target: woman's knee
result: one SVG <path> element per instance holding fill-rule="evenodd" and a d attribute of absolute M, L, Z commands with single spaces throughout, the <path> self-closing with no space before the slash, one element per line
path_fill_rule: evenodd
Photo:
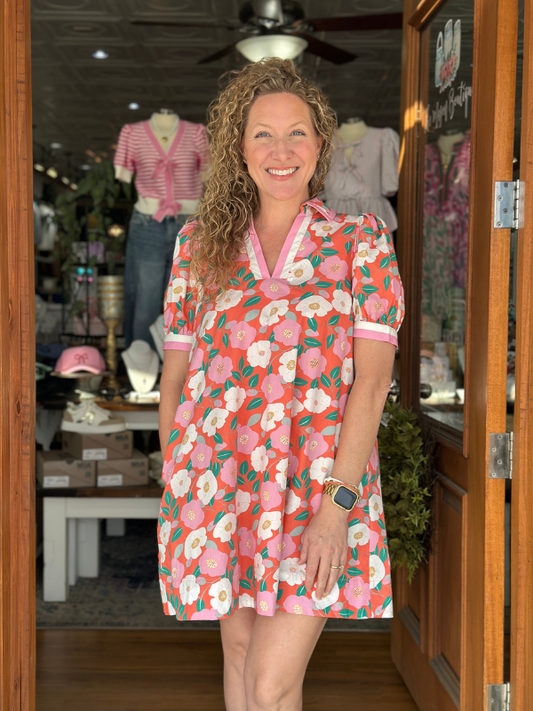
<path fill-rule="evenodd" d="M 287 702 L 290 698 L 295 706 L 297 700 L 301 695 L 302 680 L 290 680 L 283 674 L 262 666 L 258 668 L 250 664 L 245 664 L 244 677 L 247 707 L 251 711 L 276 711 L 285 707 Z"/>
<path fill-rule="evenodd" d="M 255 614 L 254 610 L 236 611 L 232 617 L 221 621 L 221 636 L 225 662 L 239 667 L 243 670 L 250 642 L 253 626 L 253 618 Z"/>

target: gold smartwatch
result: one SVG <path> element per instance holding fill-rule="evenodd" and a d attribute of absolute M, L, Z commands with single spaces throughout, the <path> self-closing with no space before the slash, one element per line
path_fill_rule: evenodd
<path fill-rule="evenodd" d="M 361 496 L 360 492 L 342 484 L 334 481 L 329 482 L 326 480 L 323 493 L 329 496 L 334 504 L 338 507 L 347 512 L 352 511 L 355 506 L 359 503 Z"/>

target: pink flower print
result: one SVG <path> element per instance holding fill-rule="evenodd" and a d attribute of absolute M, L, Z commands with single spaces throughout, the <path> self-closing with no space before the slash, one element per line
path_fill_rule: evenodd
<path fill-rule="evenodd" d="M 309 256 L 312 252 L 316 250 L 317 246 L 312 240 L 308 238 L 304 238 L 297 252 L 295 259 L 295 261 L 303 259 Z"/>
<path fill-rule="evenodd" d="M 344 393 L 341 397 L 338 402 L 338 408 L 340 415 L 344 414 L 348 397 L 348 393 Z"/>
<path fill-rule="evenodd" d="M 290 288 L 284 281 L 270 278 L 272 279 L 266 279 L 261 282 L 260 289 L 267 297 L 274 300 L 285 296 L 290 293 Z"/>
<path fill-rule="evenodd" d="M 393 278 L 390 283 L 390 289 L 394 295 L 397 299 L 401 298 L 403 294 L 403 289 L 402 285 L 398 279 L 394 278 Z"/>
<path fill-rule="evenodd" d="M 191 616 L 190 620 L 214 620 L 218 619 L 216 614 L 213 608 L 204 608 L 203 610 L 194 612 Z"/>
<path fill-rule="evenodd" d="M 310 428 L 310 433 L 308 434 L 306 442 L 304 446 L 304 454 L 312 461 L 324 454 L 328 449 L 328 445 L 323 436 L 312 428 Z"/>
<path fill-rule="evenodd" d="M 171 331 L 172 325 L 174 318 L 174 314 L 171 308 L 167 307 L 164 314 L 164 324 L 167 331 Z"/>
<path fill-rule="evenodd" d="M 260 503 L 264 511 L 269 511 L 277 507 L 281 504 L 282 498 L 278 490 L 276 482 L 264 482 L 261 486 L 259 497 L 260 497 Z"/>
<path fill-rule="evenodd" d="M 252 530 L 243 528 L 239 530 L 239 547 L 240 555 L 248 557 L 252 559 L 254 558 L 256 545 L 255 536 Z"/>
<path fill-rule="evenodd" d="M 283 606 L 287 612 L 295 614 L 313 615 L 313 606 L 311 600 L 303 596 L 289 595 L 283 602 Z"/>
<path fill-rule="evenodd" d="M 181 508 L 180 517 L 185 526 L 193 530 L 197 529 L 203 521 L 205 516 L 201 505 L 198 501 L 192 500 L 191 502 L 187 503 Z"/>
<path fill-rule="evenodd" d="M 195 403 L 194 401 L 184 401 L 178 408 L 176 414 L 176 421 L 180 423 L 182 426 L 186 427 L 191 424 L 194 413 Z"/>
<path fill-rule="evenodd" d="M 237 461 L 232 457 L 225 461 L 221 469 L 220 474 L 222 481 L 232 488 L 234 488 L 236 484 L 238 469 Z"/>
<path fill-rule="evenodd" d="M 335 339 L 333 347 L 333 352 L 342 360 L 350 354 L 351 350 L 351 344 L 343 327 L 339 327 L 337 336 Z"/>
<path fill-rule="evenodd" d="M 298 468 L 298 458 L 289 451 L 288 456 L 289 462 L 287 470 L 287 475 L 288 477 L 292 477 L 297 470 Z"/>
<path fill-rule="evenodd" d="M 284 453 L 289 451 L 290 445 L 290 430 L 288 425 L 282 425 L 272 432 L 270 436 L 273 447 L 280 452 Z"/>
<path fill-rule="evenodd" d="M 193 355 L 190 362 L 189 368 L 189 372 L 198 369 L 201 365 L 203 361 L 204 355 L 204 350 L 197 347 L 194 351 Z"/>
<path fill-rule="evenodd" d="M 301 355 L 299 359 L 299 364 L 304 374 L 312 379 L 319 378 L 326 367 L 327 363 L 326 358 L 322 355 L 319 348 L 310 348 Z"/>
<path fill-rule="evenodd" d="M 370 600 L 370 588 L 369 584 L 365 582 L 363 578 L 359 576 L 360 577 L 351 578 L 343 589 L 343 594 L 349 605 L 356 607 L 358 609 L 367 605 Z"/>
<path fill-rule="evenodd" d="M 257 330 L 244 321 L 242 321 L 235 324 L 231 330 L 230 339 L 231 344 L 234 348 L 238 348 L 242 350 L 247 350 L 256 336 Z"/>
<path fill-rule="evenodd" d="M 173 457 L 167 461 L 169 462 L 164 462 L 162 472 L 162 477 L 166 484 L 167 483 L 168 483 L 170 476 L 169 476 L 172 471 L 174 463 Z"/>
<path fill-rule="evenodd" d="M 231 375 L 232 367 L 232 362 L 230 358 L 217 355 L 211 362 L 208 372 L 209 377 L 213 382 L 221 384 L 225 382 Z"/>
<path fill-rule="evenodd" d="M 210 465 L 212 454 L 212 448 L 202 443 L 198 443 L 195 447 L 191 455 L 191 459 L 194 468 L 202 469 L 206 469 Z"/>
<path fill-rule="evenodd" d="M 200 571 L 203 575 L 213 577 L 221 577 L 226 571 L 228 559 L 228 554 L 213 548 L 206 548 L 199 560 Z"/>
<path fill-rule="evenodd" d="M 275 560 L 280 561 L 283 559 L 292 555 L 296 549 L 296 546 L 291 536 L 286 533 L 277 535 L 268 541 L 267 546 L 269 556 Z"/>
<path fill-rule="evenodd" d="M 322 498 L 322 493 L 319 493 L 312 497 L 309 502 L 314 515 L 317 512 L 320 506 Z"/>
<path fill-rule="evenodd" d="M 369 552 L 370 554 L 374 553 L 375 550 L 380 538 L 380 534 L 376 531 L 372 529 L 370 529 L 369 534 Z"/>
<path fill-rule="evenodd" d="M 269 616 L 274 616 L 276 609 L 276 594 L 272 592 L 266 591 L 257 593 L 257 600 L 256 609 L 257 613 L 262 615 Z"/>
<path fill-rule="evenodd" d="M 325 259 L 319 267 L 319 271 L 334 282 L 342 280 L 346 277 L 348 270 L 348 264 L 338 255 L 333 255 Z"/>
<path fill-rule="evenodd" d="M 172 582 L 171 582 L 173 589 L 177 590 L 182 580 L 185 570 L 185 566 L 177 559 L 173 558 L 171 561 L 171 572 Z"/>
<path fill-rule="evenodd" d="M 237 564 L 234 569 L 233 574 L 232 585 L 234 593 L 238 594 L 240 585 L 239 583 L 241 575 L 241 568 L 240 563 L 237 563 Z"/>
<path fill-rule="evenodd" d="M 261 385 L 261 389 L 265 395 L 267 402 L 270 403 L 277 401 L 282 397 L 284 392 L 281 380 L 281 375 L 272 373 L 265 377 Z"/>
<path fill-rule="evenodd" d="M 372 451 L 370 456 L 369 463 L 370 467 L 375 471 L 377 469 L 379 462 L 379 458 L 377 445 L 374 445 L 374 447 Z"/>
<path fill-rule="evenodd" d="M 382 297 L 377 293 L 372 293 L 367 299 L 364 305 L 365 310 L 372 321 L 377 321 L 383 314 L 387 312 L 389 304 L 387 300 Z"/>
<path fill-rule="evenodd" d="M 250 454 L 254 450 L 259 439 L 259 435 L 248 426 L 238 426 L 237 431 L 237 450 L 241 453 Z"/>
<path fill-rule="evenodd" d="M 285 319 L 274 327 L 274 332 L 276 341 L 282 343 L 287 346 L 294 346 L 298 345 L 301 328 L 300 324 L 295 321 L 289 319 Z"/>

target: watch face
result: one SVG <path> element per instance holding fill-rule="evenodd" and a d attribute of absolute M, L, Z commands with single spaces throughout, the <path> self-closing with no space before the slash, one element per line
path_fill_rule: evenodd
<path fill-rule="evenodd" d="M 349 511 L 354 505 L 357 498 L 356 494 L 351 490 L 341 486 L 337 491 L 334 497 L 334 501 L 339 505 Z"/>

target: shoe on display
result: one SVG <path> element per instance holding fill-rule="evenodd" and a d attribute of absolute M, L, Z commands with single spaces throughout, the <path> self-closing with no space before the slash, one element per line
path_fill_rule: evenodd
<path fill-rule="evenodd" d="M 64 413 L 61 428 L 64 431 L 81 433 L 86 434 L 90 433 L 101 434 L 107 434 L 125 431 L 126 427 L 125 422 L 123 418 L 98 406 L 94 401 L 84 401 L 79 404 L 69 403 Z"/>

